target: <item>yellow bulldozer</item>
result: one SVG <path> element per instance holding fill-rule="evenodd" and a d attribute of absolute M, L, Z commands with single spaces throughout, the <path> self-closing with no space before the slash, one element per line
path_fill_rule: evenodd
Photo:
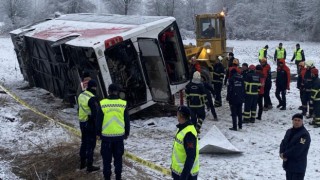
<path fill-rule="evenodd" d="M 212 78 L 212 74 L 213 66 L 217 61 L 219 56 L 223 57 L 222 63 L 226 69 L 228 64 L 227 55 L 228 53 L 234 50 L 226 47 L 226 34 L 225 19 L 225 15 L 224 11 L 219 12 L 221 13 L 207 14 L 195 15 L 196 21 L 196 45 L 185 45 L 185 51 L 188 61 L 194 56 L 201 66 L 201 73 L 204 79 L 208 81 Z"/>

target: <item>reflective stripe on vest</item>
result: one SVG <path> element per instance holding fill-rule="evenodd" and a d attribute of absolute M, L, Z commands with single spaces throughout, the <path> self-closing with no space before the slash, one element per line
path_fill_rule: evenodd
<path fill-rule="evenodd" d="M 189 125 L 186 127 L 178 133 L 176 135 L 173 145 L 172 159 L 171 170 L 176 174 L 180 176 L 184 168 L 185 162 L 187 157 L 183 142 L 184 142 L 185 135 L 190 132 L 196 137 L 196 141 L 197 145 L 196 150 L 196 155 L 194 163 L 190 173 L 191 173 L 192 176 L 194 176 L 198 174 L 200 165 L 199 164 L 199 147 L 196 129 L 195 129 L 194 125 Z"/>
<path fill-rule="evenodd" d="M 276 48 L 277 54 L 276 52 L 277 59 L 284 59 L 284 55 L 285 49 L 284 48 L 278 49 L 280 48 Z"/>
<path fill-rule="evenodd" d="M 257 87 L 255 88 L 257 88 L 257 92 L 252 92 L 252 90 L 253 86 L 261 86 L 261 83 L 253 83 L 245 82 L 245 88 L 246 86 L 245 90 L 246 88 L 246 94 L 253 95 L 257 95 L 258 93 L 259 88 Z M 249 86 L 249 89 L 246 87 Z"/>
<path fill-rule="evenodd" d="M 298 51 L 296 49 L 294 53 L 295 53 L 295 57 L 296 61 L 301 61 L 302 59 L 302 53 L 301 55 L 302 50 L 301 47 Z"/>
<path fill-rule="evenodd" d="M 260 50 L 259 53 L 259 60 L 263 59 L 264 57 L 264 52 L 267 50 L 264 48 Z"/>
<path fill-rule="evenodd" d="M 125 132 L 124 112 L 126 107 L 126 101 L 125 101 L 121 99 L 104 99 L 100 101 L 101 108 L 104 115 L 104 117 L 102 125 L 102 136 L 109 137 L 114 137 L 123 136 Z"/>
<path fill-rule="evenodd" d="M 202 95 L 196 94 L 190 93 L 192 94 L 186 94 L 187 99 L 189 97 L 198 97 L 200 102 L 201 103 L 197 105 L 193 104 L 190 104 L 190 101 L 187 101 L 188 105 L 188 107 L 193 107 L 195 108 L 200 107 L 204 107 L 206 100 L 206 95 Z"/>
<path fill-rule="evenodd" d="M 317 89 L 311 89 L 313 95 L 311 97 L 312 100 L 315 101 L 320 101 L 320 89 L 316 90 Z"/>
<path fill-rule="evenodd" d="M 91 98 L 95 96 L 89 91 L 85 91 L 81 93 L 78 98 L 79 110 L 78 115 L 80 123 L 81 122 L 86 122 L 88 120 L 88 116 L 91 115 L 91 110 L 89 106 L 88 107 L 88 103 L 90 99 Z"/>

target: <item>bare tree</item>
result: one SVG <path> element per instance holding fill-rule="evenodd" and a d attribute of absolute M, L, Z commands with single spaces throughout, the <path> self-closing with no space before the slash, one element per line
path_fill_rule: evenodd
<path fill-rule="evenodd" d="M 141 0 L 105 0 L 106 2 L 107 7 L 109 7 L 109 9 L 110 13 L 121 14 L 125 15 L 132 14 L 140 14 L 140 10 Z M 136 12 L 133 11 L 137 10 L 136 11 Z"/>
<path fill-rule="evenodd" d="M 15 28 L 20 26 L 22 25 L 26 25 L 28 22 L 28 18 L 30 15 L 31 10 L 30 6 L 31 4 L 31 0 L 2 0 L 1 6 L 0 8 L 3 13 L 5 17 L 4 19 L 6 26 L 9 29 Z"/>

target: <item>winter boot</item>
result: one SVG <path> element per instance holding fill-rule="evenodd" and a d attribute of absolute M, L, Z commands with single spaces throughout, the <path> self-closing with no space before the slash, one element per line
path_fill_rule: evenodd
<path fill-rule="evenodd" d="M 90 164 L 87 164 L 87 171 L 88 173 L 100 170 L 100 167 L 98 166 L 93 166 L 92 164 L 88 165 Z"/>
<path fill-rule="evenodd" d="M 299 110 L 303 110 L 303 106 L 299 106 L 298 110 L 299 108 Z"/>
<path fill-rule="evenodd" d="M 116 180 L 121 180 L 121 174 L 116 174 Z"/>
<path fill-rule="evenodd" d="M 232 127 L 233 128 L 229 128 L 229 130 L 237 131 L 237 129 Z"/>
<path fill-rule="evenodd" d="M 261 120 L 261 116 L 259 116 L 255 118 L 258 120 Z"/>
<path fill-rule="evenodd" d="M 281 110 L 286 110 L 286 107 L 284 106 L 279 109 Z"/>
<path fill-rule="evenodd" d="M 283 105 L 281 103 L 277 105 L 277 108 L 279 108 Z"/>
<path fill-rule="evenodd" d="M 80 166 L 80 170 L 84 169 L 86 166 L 86 159 L 81 159 Z"/>

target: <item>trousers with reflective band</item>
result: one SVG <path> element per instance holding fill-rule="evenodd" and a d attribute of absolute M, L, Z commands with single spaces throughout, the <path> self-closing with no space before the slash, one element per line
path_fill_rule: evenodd
<path fill-rule="evenodd" d="M 91 110 L 89 106 L 88 107 L 88 103 L 90 99 L 91 98 L 95 96 L 89 91 L 85 91 L 81 93 L 78 98 L 79 110 L 78 115 L 80 123 L 81 122 L 86 122 L 88 120 L 88 116 L 91 115 Z"/>
<path fill-rule="evenodd" d="M 125 132 L 124 112 L 126 107 L 126 101 L 121 99 L 104 99 L 100 101 L 101 108 L 104 115 L 104 117 L 102 125 L 102 136 L 109 137 L 114 137 L 123 136 Z"/>
<path fill-rule="evenodd" d="M 200 165 L 199 164 L 199 147 L 196 129 L 195 129 L 194 125 L 189 125 L 176 134 L 176 136 L 173 144 L 172 161 L 171 169 L 175 174 L 180 175 L 181 175 L 182 171 L 183 171 L 185 162 L 187 157 L 186 152 L 184 146 L 184 138 L 186 134 L 190 132 L 196 137 L 197 141 L 196 157 L 192 168 L 190 173 L 193 177 L 194 176 L 198 174 Z"/>

